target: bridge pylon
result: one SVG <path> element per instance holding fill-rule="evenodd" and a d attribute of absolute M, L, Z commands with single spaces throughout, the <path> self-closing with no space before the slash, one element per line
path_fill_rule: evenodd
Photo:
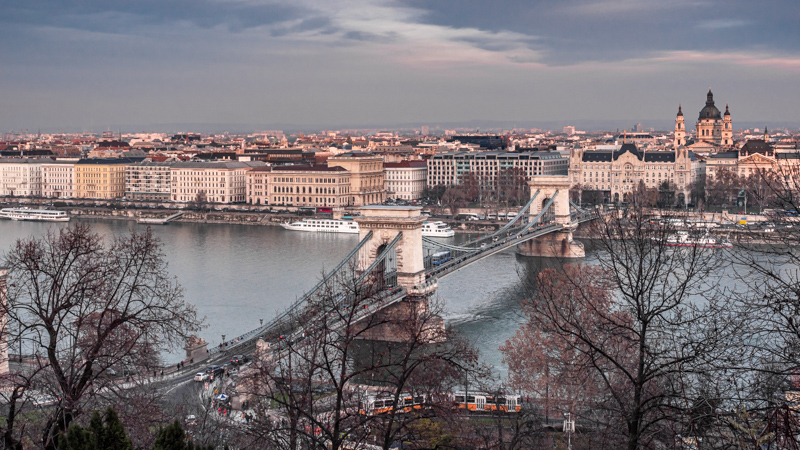
<path fill-rule="evenodd" d="M 572 221 L 570 213 L 569 193 L 570 185 L 569 177 L 565 175 L 543 175 L 541 176 L 533 176 L 528 183 L 532 195 L 539 190 L 539 200 L 531 205 L 529 214 L 533 217 L 539 214 L 544 206 L 550 198 L 555 198 L 551 207 L 554 213 L 545 215 L 564 227 L 563 231 L 558 231 L 524 242 L 517 247 L 517 252 L 524 256 L 575 258 L 585 258 L 583 243 L 573 240 L 573 232 L 577 226 Z"/>
<path fill-rule="evenodd" d="M 361 215 L 353 218 L 359 225 L 359 235 L 362 240 L 372 231 L 372 238 L 363 246 L 358 255 L 357 270 L 360 274 L 367 269 L 401 231 L 403 236 L 395 246 L 394 259 L 390 256 L 385 263 L 385 271 L 396 270 L 396 285 L 405 289 L 407 295 L 403 300 L 382 309 L 377 313 L 392 319 L 385 324 L 370 330 L 361 337 L 365 339 L 399 342 L 405 340 L 402 327 L 392 326 L 392 322 L 400 323 L 415 314 L 423 314 L 427 312 L 428 305 L 427 300 L 435 291 L 438 286 L 435 279 L 426 281 L 422 240 L 422 226 L 426 219 L 421 214 L 421 207 L 371 205 L 358 208 Z M 442 330 L 445 324 L 441 321 Z"/>
<path fill-rule="evenodd" d="M 357 271 L 362 272 L 374 261 L 385 247 L 402 231 L 402 237 L 395 247 L 396 260 L 388 263 L 396 269 L 398 286 L 411 290 L 425 283 L 425 272 L 422 242 L 422 225 L 426 219 L 421 216 L 421 207 L 410 207 L 371 205 L 359 209 L 361 215 L 353 218 L 359 225 L 359 236 L 362 240 L 372 230 L 372 237 L 361 250 L 358 256 Z"/>

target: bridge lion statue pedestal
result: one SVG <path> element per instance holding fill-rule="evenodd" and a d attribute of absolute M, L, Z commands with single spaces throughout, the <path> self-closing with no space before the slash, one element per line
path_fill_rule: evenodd
<path fill-rule="evenodd" d="M 568 176 L 548 175 L 546 176 L 534 176 L 528 183 L 532 195 L 539 190 L 538 198 L 542 201 L 536 201 L 531 205 L 529 214 L 532 218 L 539 214 L 546 203 L 553 197 L 552 214 L 546 213 L 546 217 L 553 220 L 564 227 L 563 231 L 558 231 L 524 242 L 517 247 L 517 252 L 523 256 L 570 258 L 582 258 L 586 256 L 583 244 L 573 239 L 573 232 L 577 226 L 571 222 L 569 196 L 570 183 Z"/>

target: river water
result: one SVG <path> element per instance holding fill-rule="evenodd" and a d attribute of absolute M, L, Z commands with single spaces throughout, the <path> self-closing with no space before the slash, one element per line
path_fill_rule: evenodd
<path fill-rule="evenodd" d="M 358 235 L 292 232 L 279 227 L 226 224 L 205 224 L 173 222 L 167 226 L 154 226 L 153 231 L 163 244 L 170 271 L 184 287 L 186 299 L 197 307 L 199 314 L 206 317 L 207 328 L 199 334 L 213 346 L 220 342 L 223 334 L 229 339 L 259 326 L 259 319 L 269 320 L 318 282 L 324 269 L 333 268 L 358 242 Z M 481 350 L 482 359 L 501 375 L 506 373 L 498 347 L 514 334 L 524 319 L 519 309 L 525 296 L 523 279 L 533 279 L 544 265 L 559 265 L 557 261 L 539 258 L 519 257 L 511 249 L 472 264 L 440 280 L 437 294 L 445 306 L 444 317 L 448 325 L 465 334 Z M 40 222 L 21 222 L 0 220 L 0 253 L 5 253 L 17 239 L 43 235 L 51 228 L 66 225 Z M 108 236 L 124 234 L 130 230 L 143 230 L 144 226 L 129 220 L 72 219 L 93 225 L 96 232 Z M 456 243 L 469 239 L 468 235 L 458 235 L 443 241 Z M 181 351 L 175 351 L 165 358 L 169 361 L 180 359 Z"/>

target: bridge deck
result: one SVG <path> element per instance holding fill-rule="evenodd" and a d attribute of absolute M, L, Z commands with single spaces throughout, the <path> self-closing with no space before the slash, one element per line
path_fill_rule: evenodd
<path fill-rule="evenodd" d="M 412 291 L 425 292 L 441 278 L 463 268 L 472 263 L 532 239 L 554 232 L 572 228 L 564 225 L 554 223 L 536 226 L 533 222 L 519 230 L 504 237 L 497 236 L 497 241 L 487 242 L 448 261 L 444 264 L 432 267 L 426 270 L 426 285 L 415 287 Z M 224 346 L 209 349 L 209 358 L 221 352 L 229 352 L 251 346 L 261 336 L 269 337 L 285 331 L 281 340 L 272 344 L 277 356 L 287 343 L 295 343 L 302 339 L 305 327 L 312 326 L 319 317 L 309 318 L 300 326 L 289 318 L 294 314 L 287 312 L 261 327 L 247 332 L 236 338 L 226 342 Z M 398 302 L 414 293 L 398 286 L 387 286 L 376 295 L 373 301 L 347 319 L 352 322 L 360 320 L 390 305 Z M 572 215 L 572 226 L 597 218 L 598 214 L 591 212 L 583 212 Z M 311 296 L 316 288 L 299 299 L 290 309 L 300 312 L 305 305 L 304 301 Z M 343 296 L 338 302 L 335 310 L 326 311 L 322 314 L 331 314 L 342 308 L 347 308 L 348 298 Z M 352 257 L 356 250 L 365 243 L 368 238 L 362 241 L 346 260 Z M 327 324 L 335 327 L 337 322 Z"/>

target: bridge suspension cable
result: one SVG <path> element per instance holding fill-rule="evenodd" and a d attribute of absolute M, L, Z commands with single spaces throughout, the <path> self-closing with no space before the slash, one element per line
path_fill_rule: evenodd
<path fill-rule="evenodd" d="M 395 250 L 396 245 L 402 237 L 402 232 L 398 232 L 396 236 L 376 258 L 370 266 L 361 274 L 357 280 L 358 283 L 362 282 L 380 263 L 384 261 L 389 254 Z"/>
<path fill-rule="evenodd" d="M 490 237 L 498 236 L 513 226 L 516 222 L 520 220 L 523 215 L 527 212 L 539 194 L 541 190 L 537 190 L 532 196 L 528 202 L 520 211 L 513 220 L 508 223 L 489 236 Z"/>
<path fill-rule="evenodd" d="M 538 215 L 532 220 L 521 230 L 515 234 L 515 237 L 523 234 L 530 230 L 533 226 L 538 223 L 538 222 L 551 207 L 559 191 L 555 190 L 553 194 L 546 204 L 542 208 Z"/>
<path fill-rule="evenodd" d="M 265 325 L 266 329 L 279 325 L 281 321 L 292 314 L 320 289 L 350 262 L 358 253 L 365 244 L 372 238 L 373 232 L 370 230 L 354 249 L 331 271 L 320 280 L 316 285 L 288 307 L 280 314 L 272 320 L 269 324 Z"/>

